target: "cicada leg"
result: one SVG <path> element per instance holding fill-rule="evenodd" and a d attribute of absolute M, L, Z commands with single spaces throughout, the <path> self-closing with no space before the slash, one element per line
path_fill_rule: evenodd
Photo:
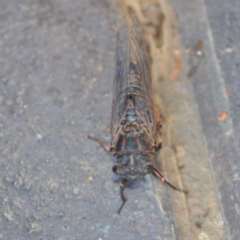
<path fill-rule="evenodd" d="M 120 214 L 121 211 L 123 207 L 127 200 L 125 196 L 124 195 L 124 190 L 128 181 L 127 179 L 122 179 L 120 183 L 120 194 L 122 201 L 122 203 L 117 213 Z"/>
<path fill-rule="evenodd" d="M 150 169 L 151 169 L 150 171 L 152 172 L 153 176 L 165 183 L 175 190 L 182 192 L 186 194 L 189 192 L 187 191 L 185 191 L 178 188 L 174 186 L 165 179 L 164 177 L 158 170 L 151 166 Z"/>
<path fill-rule="evenodd" d="M 111 148 L 106 144 L 108 143 L 106 143 L 102 140 L 89 135 L 88 134 L 88 138 L 99 143 L 104 149 L 105 150 L 108 152 L 112 151 L 111 150 Z"/>

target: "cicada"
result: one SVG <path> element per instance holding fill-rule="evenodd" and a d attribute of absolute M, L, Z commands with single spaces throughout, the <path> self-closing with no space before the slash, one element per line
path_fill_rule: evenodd
<path fill-rule="evenodd" d="M 120 194 L 122 203 L 118 211 L 119 214 L 127 199 L 124 194 L 124 189 L 129 181 L 143 178 L 146 174 L 151 174 L 161 181 L 166 183 L 174 189 L 179 190 L 175 187 L 165 180 L 164 176 L 153 166 L 156 154 L 161 147 L 161 119 L 156 116 L 154 109 L 153 95 L 149 64 L 141 29 L 137 19 L 134 18 L 130 20 L 125 20 L 118 32 L 118 36 L 116 56 L 116 67 L 113 90 L 112 116 L 111 121 L 111 146 L 109 147 L 104 141 L 90 136 L 91 139 L 99 142 L 106 151 L 110 151 L 116 159 L 116 164 L 112 167 L 112 171 L 121 177 L 120 186 Z"/>

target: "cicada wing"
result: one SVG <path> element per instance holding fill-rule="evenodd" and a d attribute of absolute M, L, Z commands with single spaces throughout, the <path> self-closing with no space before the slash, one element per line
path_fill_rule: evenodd
<path fill-rule="evenodd" d="M 155 143 L 155 133 L 156 123 L 154 115 L 152 88 L 149 65 L 141 29 L 136 17 L 128 21 L 127 20 L 123 21 L 119 29 L 117 42 L 116 61 L 116 69 L 114 81 L 113 99 L 111 128 L 112 140 L 117 138 L 118 135 L 121 130 L 121 123 L 126 113 L 127 105 L 126 99 L 130 96 L 134 99 L 134 104 L 135 110 L 139 117 L 141 124 L 144 123 L 143 130 L 146 132 L 150 142 Z"/>
<path fill-rule="evenodd" d="M 128 31 L 126 21 L 122 20 L 118 31 L 117 39 L 116 60 L 116 65 L 114 81 L 113 88 L 113 99 L 112 108 L 111 129 L 112 139 L 113 139 L 117 132 L 119 127 L 121 117 L 123 116 L 125 109 L 125 105 L 124 103 L 119 101 L 120 100 L 122 95 L 124 95 L 125 77 L 127 76 L 128 72 L 128 64 L 127 62 L 129 58 L 128 55 L 129 54 L 128 49 Z"/>

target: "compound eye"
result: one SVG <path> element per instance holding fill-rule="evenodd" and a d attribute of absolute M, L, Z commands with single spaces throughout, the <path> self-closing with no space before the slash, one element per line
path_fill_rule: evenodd
<path fill-rule="evenodd" d="M 115 174 L 119 174 L 117 172 L 119 167 L 116 165 L 115 164 L 112 168 L 112 170 Z"/>

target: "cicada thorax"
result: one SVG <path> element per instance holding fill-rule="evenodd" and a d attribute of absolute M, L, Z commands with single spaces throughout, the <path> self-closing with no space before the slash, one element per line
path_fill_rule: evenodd
<path fill-rule="evenodd" d="M 130 97 L 126 99 L 128 102 L 125 116 L 122 120 L 120 124 L 121 128 L 118 139 L 116 143 L 115 148 L 116 153 L 123 154 L 121 153 L 128 152 L 140 152 L 148 151 L 152 149 L 152 147 L 151 143 L 147 137 L 144 130 L 142 128 L 144 124 L 141 119 L 136 112 L 134 106 L 134 101 L 131 95 Z"/>

